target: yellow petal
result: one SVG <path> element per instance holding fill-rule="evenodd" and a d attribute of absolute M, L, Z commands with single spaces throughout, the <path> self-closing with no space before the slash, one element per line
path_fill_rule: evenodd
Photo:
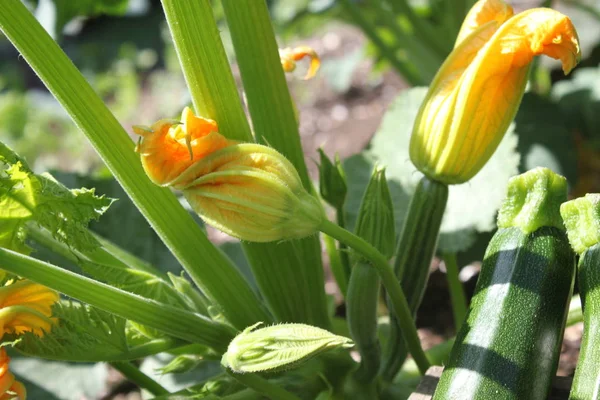
<path fill-rule="evenodd" d="M 286 72 L 291 72 L 295 70 L 296 66 L 296 62 L 306 57 L 310 58 L 310 65 L 306 75 L 303 79 L 308 80 L 314 76 L 320 67 L 320 59 L 315 50 L 307 46 L 301 46 L 294 48 L 280 49 L 280 58 L 283 70 Z"/>
<path fill-rule="evenodd" d="M 512 17 L 514 13 L 512 7 L 501 0 L 480 0 L 473 6 L 465 18 L 462 25 L 455 44 L 456 47 L 481 26 L 493 21 L 500 25 Z"/>
<path fill-rule="evenodd" d="M 410 149 L 412 162 L 426 175 L 446 183 L 462 183 L 473 177 L 491 157 L 516 113 L 524 92 L 530 64 L 534 56 L 543 54 L 562 60 L 564 72 L 568 73 L 580 58 L 577 35 L 571 21 L 561 13 L 550 9 L 533 9 L 514 16 L 498 28 L 495 20 L 481 26 L 467 37 L 453 51 L 436 76 L 416 120 Z"/>

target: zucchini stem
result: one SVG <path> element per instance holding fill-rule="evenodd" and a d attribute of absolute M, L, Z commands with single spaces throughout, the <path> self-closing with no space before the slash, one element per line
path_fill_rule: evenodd
<path fill-rule="evenodd" d="M 467 314 L 467 303 L 465 293 L 459 278 L 459 270 L 455 253 L 444 253 L 442 257 L 446 268 L 447 280 L 449 289 L 453 315 L 456 331 L 459 330 Z"/>
<path fill-rule="evenodd" d="M 390 299 L 394 314 L 398 320 L 408 347 L 409 351 L 415 360 L 421 374 L 425 374 L 430 365 L 428 360 L 421 346 L 420 340 L 418 336 L 416 326 L 411 314 L 407 300 L 401 287 L 387 259 L 374 247 L 364 240 L 330 221 L 325 219 L 319 228 L 320 231 L 335 238 L 339 241 L 344 243 L 367 258 L 377 270 L 379 274 Z"/>

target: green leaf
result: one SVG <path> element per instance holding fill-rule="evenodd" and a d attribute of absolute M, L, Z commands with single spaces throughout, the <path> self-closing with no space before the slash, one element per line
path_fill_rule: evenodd
<path fill-rule="evenodd" d="M 129 347 L 126 332 L 126 320 L 93 307 L 74 302 L 61 302 L 53 307 L 53 316 L 57 318 L 58 323 L 53 327 L 52 331 L 41 337 L 28 332 L 24 335 L 15 347 L 22 353 L 55 360 L 88 361 L 100 361 L 120 359 L 123 355 L 129 352 Z M 11 340 L 11 336 L 5 336 L 5 340 Z"/>
<path fill-rule="evenodd" d="M 87 230 L 88 223 L 92 220 L 96 220 L 106 211 L 113 201 L 112 199 L 95 195 L 94 189 L 78 189 L 70 190 L 58 182 L 49 174 L 37 175 L 33 173 L 22 159 L 6 146 L 0 143 L 0 246 L 18 251 L 25 252 L 26 248 L 23 243 L 25 236 L 24 225 L 29 222 L 34 222 L 48 229 L 55 238 L 73 248 L 83 251 L 90 251 L 99 246 L 98 242 Z"/>
<path fill-rule="evenodd" d="M 475 240 L 476 232 L 486 232 L 495 228 L 495 215 L 504 197 L 508 178 L 517 174 L 520 157 L 516 150 L 517 138 L 510 127 L 502 142 L 486 166 L 470 181 L 461 185 L 451 185 L 448 203 L 441 228 L 440 241 L 438 247 L 440 251 L 456 252 L 468 249 Z M 428 88 L 419 87 L 403 91 L 395 100 L 385 115 L 381 125 L 371 142 L 370 148 L 361 154 L 360 159 L 350 159 L 345 166 L 348 172 L 350 190 L 357 190 L 358 184 L 355 176 L 357 168 L 372 168 L 374 161 L 385 166 L 394 202 L 397 232 L 401 230 L 408 204 L 408 199 L 422 175 L 411 163 L 408 150 L 414 119 Z M 348 201 L 347 207 L 349 216 L 355 215 L 353 201 Z M 362 187 L 366 186 L 368 171 L 359 175 L 364 177 Z M 400 187 L 395 188 L 394 183 Z"/>

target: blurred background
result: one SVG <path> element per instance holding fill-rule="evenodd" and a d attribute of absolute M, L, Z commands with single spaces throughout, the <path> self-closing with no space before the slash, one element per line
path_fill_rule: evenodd
<path fill-rule="evenodd" d="M 314 179 L 318 178 L 317 149 L 321 146 L 329 156 L 340 154 L 349 177 L 347 212 L 351 227 L 373 164 L 385 164 L 396 204 L 396 220 L 400 228 L 415 178 L 406 151 L 412 120 L 420 102 L 417 86 L 427 86 L 451 49 L 462 19 L 473 0 L 411 0 L 407 11 L 400 0 L 267 0 L 280 47 L 312 46 L 323 60 L 316 78 L 304 82 L 305 63 L 287 78 L 300 115 L 300 128 L 307 164 Z M 536 61 L 528 90 L 514 125 L 489 166 L 471 183 L 453 190 L 440 241 L 440 251 L 457 254 L 467 292 L 473 289 L 483 252 L 494 229 L 494 216 L 509 176 L 542 164 L 568 177 L 572 197 L 600 189 L 600 0 L 570 0 L 552 1 L 512 0 L 516 12 L 536 6 L 551 6 L 570 16 L 579 31 L 583 60 L 570 76 L 564 78 L 559 64 L 546 58 Z M 190 99 L 158 0 L 23 0 L 82 72 L 128 131 L 135 124 L 149 125 L 158 119 L 177 116 Z M 37 172 L 49 171 L 69 187 L 96 187 L 99 193 L 120 199 L 94 227 L 97 232 L 165 270 L 179 272 L 179 266 L 121 190 L 85 138 L 8 41 L 0 35 L 0 139 L 22 155 Z M 13 369 L 27 385 L 31 399 L 140 399 L 140 392 L 104 364 L 71 364 L 14 357 Z M 431 346 L 454 334 L 443 264 L 434 260 L 430 284 L 417 321 L 424 341 Z M 582 327 L 577 325 L 566 332 L 559 374 L 570 375 L 574 370 Z M 204 364 L 192 373 L 165 376 L 159 381 L 170 390 L 181 389 L 204 374 L 211 376 L 219 365 Z M 238 243 L 216 232 L 208 232 L 245 272 L 249 271 Z M 214 0 L 214 10 L 236 78 L 240 81 L 219 0 Z M 157 369 L 168 361 L 157 356 L 144 361 L 143 371 L 159 377 Z M 64 265 L 68 263 L 40 250 L 36 256 Z M 330 280 L 326 289 L 334 301 L 339 300 L 334 282 Z M 415 25 L 426 25 L 417 36 Z"/>

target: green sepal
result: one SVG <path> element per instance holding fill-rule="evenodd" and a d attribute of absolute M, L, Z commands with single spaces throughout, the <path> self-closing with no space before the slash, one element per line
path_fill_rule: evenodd
<path fill-rule="evenodd" d="M 560 205 L 567 200 L 567 179 L 555 173 L 549 169 L 540 167 L 514 177 L 509 180 L 506 197 L 499 211 L 498 220 L 498 228 L 518 227 L 525 233 L 531 233 L 543 226 L 565 230 L 560 213 Z"/>
<path fill-rule="evenodd" d="M 263 322 L 260 322 L 247 328 L 231 341 L 226 352 L 222 357 L 221 364 L 236 373 L 261 372 L 265 371 L 276 372 L 290 369 L 319 354 L 332 349 L 353 347 L 354 343 L 346 337 L 335 335 L 323 329 L 304 324 L 279 324 L 256 329 Z"/>
<path fill-rule="evenodd" d="M 581 254 L 591 247 L 600 242 L 600 194 L 586 194 L 585 197 L 575 199 L 562 204 L 560 208 L 560 212 L 567 230 L 569 241 L 576 253 Z"/>
<path fill-rule="evenodd" d="M 339 155 L 336 155 L 333 161 L 328 158 L 322 148 L 319 148 L 318 151 L 320 156 L 319 173 L 319 188 L 321 196 L 326 202 L 336 209 L 340 210 L 343 206 L 347 195 L 347 184 L 345 172 L 340 160 Z"/>

